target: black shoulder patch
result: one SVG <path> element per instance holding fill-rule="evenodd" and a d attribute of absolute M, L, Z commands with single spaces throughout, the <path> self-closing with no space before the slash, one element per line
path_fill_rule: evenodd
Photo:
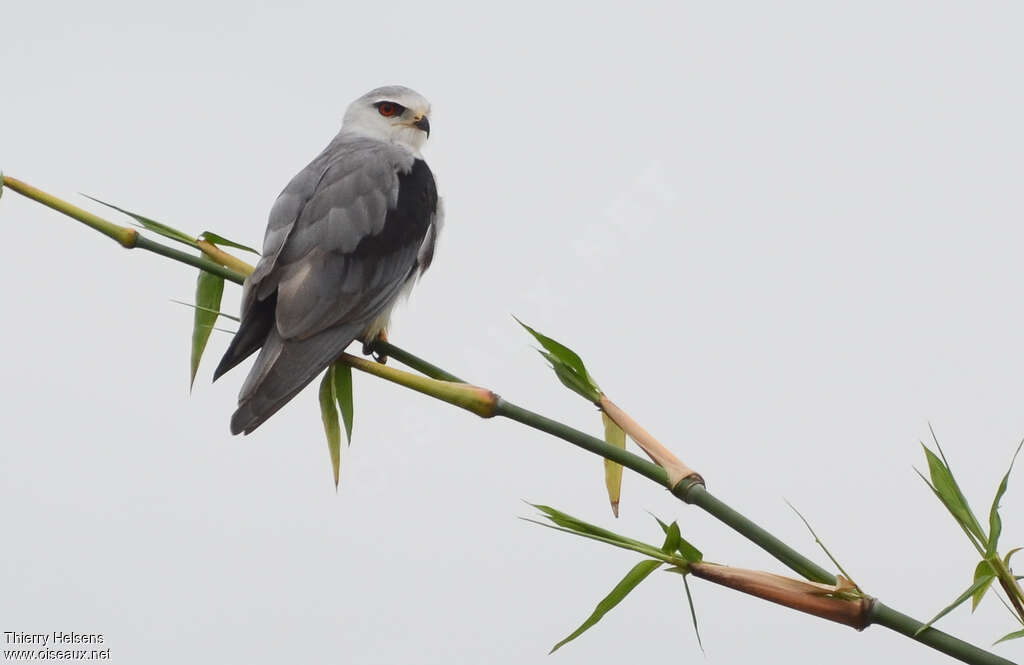
<path fill-rule="evenodd" d="M 388 210 L 383 228 L 379 234 L 364 237 L 352 252 L 353 256 L 364 258 L 389 254 L 400 248 L 420 244 L 426 235 L 432 217 L 436 210 L 438 197 L 434 177 L 424 160 L 416 159 L 408 172 L 398 172 L 399 187 L 396 207 Z"/>

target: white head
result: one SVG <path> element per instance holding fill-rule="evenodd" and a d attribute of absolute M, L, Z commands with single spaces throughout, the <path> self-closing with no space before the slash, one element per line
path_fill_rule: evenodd
<path fill-rule="evenodd" d="M 386 86 L 371 91 L 350 104 L 344 116 L 341 132 L 365 136 L 401 145 L 418 155 L 429 134 L 430 128 L 429 123 L 430 103 L 416 91 L 400 86 Z"/>

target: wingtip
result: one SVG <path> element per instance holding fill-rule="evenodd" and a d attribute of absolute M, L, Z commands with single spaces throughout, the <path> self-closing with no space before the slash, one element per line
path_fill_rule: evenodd
<path fill-rule="evenodd" d="M 242 434 L 247 436 L 254 431 L 269 418 L 270 414 L 260 414 L 255 412 L 249 403 L 242 402 L 232 416 L 230 424 L 231 433 L 234 435 Z"/>

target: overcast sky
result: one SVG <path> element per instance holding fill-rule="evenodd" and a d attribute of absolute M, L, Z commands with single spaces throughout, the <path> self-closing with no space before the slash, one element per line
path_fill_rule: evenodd
<path fill-rule="evenodd" d="M 931 421 L 977 511 L 984 514 L 1024 428 L 1021 283 L 1024 75 L 1019 4 L 887 3 L 684 4 L 383 2 L 184 2 L 19 2 L 0 10 L 0 169 L 114 219 L 76 193 L 88 193 L 196 233 L 206 230 L 259 245 L 271 204 L 285 183 L 334 137 L 348 102 L 380 84 L 408 84 L 433 102 L 432 133 L 425 151 L 447 205 L 447 223 L 435 263 L 394 322 L 393 341 L 509 399 L 597 434 L 601 423 L 594 409 L 559 385 L 511 314 L 576 348 L 605 391 L 705 477 L 713 493 L 818 561 L 825 560 L 783 499 L 799 507 L 863 589 L 925 621 L 970 585 L 977 554 L 914 472 Z M 3 443 L 0 447 L 0 631 L 103 633 L 115 663 L 581 663 L 700 659 L 678 577 L 657 573 L 585 636 L 548 658 L 547 650 L 581 621 L 639 557 L 526 524 L 527 501 L 550 504 L 637 538 L 657 542 L 659 530 L 646 511 L 675 520 L 709 560 L 784 573 L 782 566 L 721 524 L 627 472 L 619 521 L 607 508 L 600 459 L 508 421 L 488 421 L 357 374 L 354 444 L 344 452 L 340 492 L 334 490 L 314 389 L 308 389 L 248 439 L 228 435 L 242 369 L 210 385 L 211 370 L 230 338 L 216 332 L 191 396 L 187 384 L 191 312 L 170 299 L 192 300 L 196 271 L 141 251 L 130 251 L 8 190 L 0 203 L 5 293 Z M 692 583 L 709 662 L 943 662 L 945 657 L 876 626 L 861 634 L 697 581 Z M 972 615 L 962 607 L 940 626 L 981 646 L 1015 628 L 1007 612 L 991 597 Z M 1005 498 L 1005 549 L 1024 544 L 1024 478 L 1015 477 Z M 1024 658 L 1020 641 L 995 648 L 1013 660 Z M 229 285 L 224 308 L 235 311 L 240 290 Z"/>

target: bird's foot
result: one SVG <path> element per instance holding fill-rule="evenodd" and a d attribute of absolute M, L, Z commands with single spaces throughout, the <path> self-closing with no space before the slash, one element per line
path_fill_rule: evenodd
<path fill-rule="evenodd" d="M 372 355 L 375 361 L 381 364 L 386 364 L 388 359 L 387 355 L 381 352 L 375 351 L 373 347 L 379 341 L 387 343 L 388 339 L 386 331 L 381 330 L 374 339 L 368 342 L 363 340 L 363 347 L 362 351 L 363 355 Z"/>

